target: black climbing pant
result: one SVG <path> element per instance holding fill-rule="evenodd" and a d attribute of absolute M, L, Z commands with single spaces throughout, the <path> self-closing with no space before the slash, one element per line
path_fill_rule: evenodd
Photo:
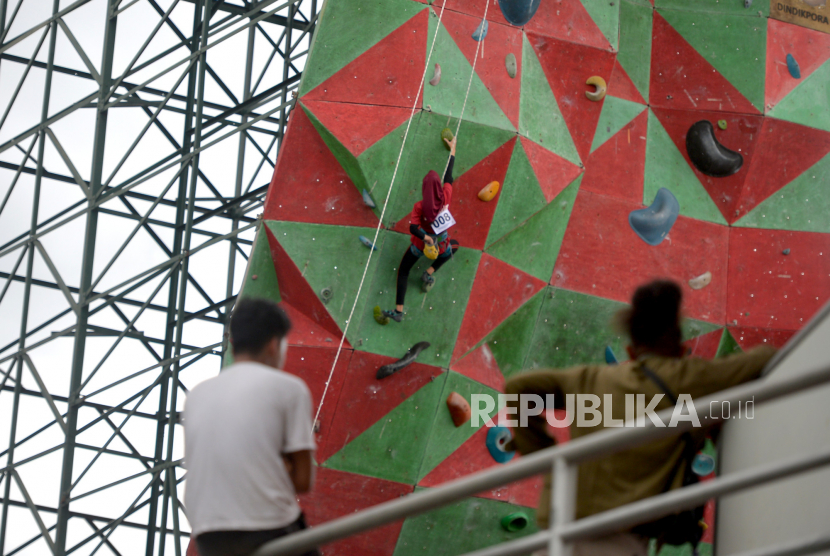
<path fill-rule="evenodd" d="M 200 556 L 245 556 L 251 553 L 264 544 L 273 540 L 308 528 L 302 514 L 295 522 L 280 528 L 268 530 L 244 531 L 212 531 L 201 534 L 195 539 Z M 302 556 L 320 556 L 319 550 L 313 549 L 302 554 Z"/>
<path fill-rule="evenodd" d="M 405 252 L 398 269 L 396 299 L 396 305 L 403 305 L 405 298 L 410 270 L 421 256 L 421 252 L 414 248 L 414 246 L 410 246 Z M 450 240 L 450 245 L 451 249 L 439 256 L 431 265 L 435 272 L 439 270 L 443 264 L 452 258 L 459 248 L 459 242 L 455 240 Z M 415 250 L 418 254 L 413 253 Z"/>

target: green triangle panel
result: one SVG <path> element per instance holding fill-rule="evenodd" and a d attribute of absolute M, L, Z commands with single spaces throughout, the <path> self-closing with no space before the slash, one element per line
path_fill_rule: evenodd
<path fill-rule="evenodd" d="M 767 115 L 780 119 L 824 130 L 830 132 L 830 96 L 827 91 L 827 87 L 830 82 L 830 60 L 810 75 L 772 109 Z"/>
<path fill-rule="evenodd" d="M 521 75 L 522 82 L 520 104 L 519 133 L 575 164 L 580 164 L 579 156 L 572 138 L 563 118 L 555 97 L 537 57 L 526 36 L 523 34 L 522 70 Z"/>
<path fill-rule="evenodd" d="M 486 342 L 494 357 L 502 374 L 507 378 L 525 369 L 525 362 L 543 302 L 550 288 L 546 288 L 541 290 L 487 335 L 479 345 Z"/>
<path fill-rule="evenodd" d="M 396 192 L 403 188 L 408 188 L 412 185 L 406 181 L 404 169 L 408 160 L 407 152 L 403 152 L 394 185 L 392 181 L 407 126 L 406 121 L 397 128 L 364 151 L 357 159 L 365 186 L 376 203 L 375 213 L 379 218 L 391 184 L 395 190 L 392 194 L 385 216 L 386 223 L 394 222 L 394 210 L 392 210 Z M 408 143 L 410 145 L 416 129 L 421 118 L 421 114 L 416 114 L 411 121 Z"/>
<path fill-rule="evenodd" d="M 325 307 L 338 325 L 343 329 L 349 317 L 370 251 L 359 240 L 360 235 L 370 238 L 374 237 L 375 230 L 371 228 L 340 226 L 277 221 L 266 221 L 277 240 L 295 264 L 313 291 L 319 292 L 324 288 L 331 288 L 332 296 Z M 359 320 L 366 302 L 366 296 L 362 294 L 355 310 L 355 324 L 349 327 L 347 338 L 353 346 L 357 338 Z M 376 272 L 379 257 L 374 256 L 366 276 L 371 276 Z M 382 244 L 381 237 L 377 243 Z"/>
<path fill-rule="evenodd" d="M 419 362 L 440 367 L 448 367 L 481 256 L 479 251 L 462 248 L 435 273 L 436 283 L 427 295 L 421 289 L 421 276 L 432 262 L 423 256 L 410 272 L 408 290 L 405 302 L 405 317 L 402 323 L 391 322 L 383 327 L 375 321 L 372 312 L 373 307 L 377 305 L 384 309 L 394 309 L 395 303 L 397 269 L 404 254 L 410 245 L 410 236 L 386 230 L 382 249 L 377 258 L 377 270 L 368 274 L 375 277 L 371 284 L 368 280 L 361 295 L 364 302 L 359 331 L 360 341 L 356 344 L 357 349 L 398 358 L 403 356 L 407 348 L 418 342 L 427 341 L 432 345 L 417 358 Z"/>
<path fill-rule="evenodd" d="M 591 149 L 591 153 L 614 135 L 646 109 L 646 106 L 627 100 L 615 97 L 606 96 L 603 105 Z"/>
<path fill-rule="evenodd" d="M 725 357 L 734 353 L 741 353 L 742 350 L 735 339 L 728 330 L 729 329 L 724 328 L 720 343 L 716 354 L 716 358 Z"/>
<path fill-rule="evenodd" d="M 725 14 L 709 12 L 692 12 L 681 10 L 659 10 L 660 14 L 682 35 L 684 39 L 751 102 L 762 113 L 764 108 L 766 53 L 766 19 L 757 16 L 757 9 L 754 16 Z"/>
<path fill-rule="evenodd" d="M 323 140 L 326 145 L 348 175 L 352 182 L 360 192 L 367 187 L 366 179 L 358 163 L 358 159 L 354 157 L 348 149 L 323 125 L 311 111 L 301 104 L 302 108 Z"/>
<path fill-rule="evenodd" d="M 357 57 L 365 52 L 420 11 L 427 8 L 422 4 L 411 0 L 339 0 L 335 2 L 326 2 L 318 18 L 319 24 L 315 31 L 311 53 L 304 71 L 300 91 L 300 97 L 313 89 Z M 360 28 L 359 34 L 353 31 L 356 26 Z"/>
<path fill-rule="evenodd" d="M 659 188 L 665 188 L 672 192 L 678 200 L 681 214 L 692 218 L 727 225 L 726 221 L 709 194 L 676 146 L 654 113 L 649 111 L 644 180 L 644 205 L 651 205 Z"/>
<path fill-rule="evenodd" d="M 471 498 L 419 515 L 405 519 L 393 556 L 423 556 L 427 555 L 456 556 L 537 533 L 535 510 L 494 500 L 479 498 Z M 500 526 L 500 519 L 515 512 L 524 512 L 528 517 L 528 526 L 518 532 L 509 532 Z M 416 492 L 423 489 L 416 488 Z"/>
<path fill-rule="evenodd" d="M 269 299 L 277 302 L 281 301 L 275 267 L 271 254 L 266 233 L 260 226 L 257 232 L 249 260 L 245 281 L 240 292 L 240 298 L 260 298 Z"/>
<path fill-rule="evenodd" d="M 512 124 L 493 98 L 477 74 L 472 71 L 472 66 L 458 47 L 443 24 L 439 29 L 430 64 L 439 63 L 443 72 L 439 86 L 425 85 L 423 99 L 424 107 L 429 106 L 433 112 L 458 118 L 464 107 L 463 119 L 511 131 L 516 131 Z M 437 18 L 430 18 L 427 50 L 432 44 L 432 38 L 436 32 Z M 464 102 L 469 84 L 469 94 L 465 107 Z M 472 73 L 472 84 L 468 83 Z M 455 124 L 451 127 L 455 132 Z"/>
<path fill-rule="evenodd" d="M 625 352 L 626 338 L 611 328 L 611 321 L 615 314 L 628 305 L 616 301 L 555 288 L 549 288 L 550 294 L 545 298 L 534 334 L 526 365 L 526 369 L 553 368 L 565 368 L 581 364 L 605 364 L 605 348 L 610 345 L 619 360 L 627 359 Z"/>
<path fill-rule="evenodd" d="M 435 113 L 423 112 L 410 129 L 384 224 L 393 223 L 409 217 L 415 203 L 422 199 L 422 180 L 431 169 L 442 174 L 449 157 L 449 152 L 440 136 L 442 129 L 447 128 L 447 117 Z M 453 173 L 456 178 L 460 176 L 513 137 L 514 133 L 509 131 L 471 122 L 465 120 L 460 128 L 457 154 Z M 387 173 L 387 183 L 391 178 L 398 152 L 387 146 L 387 141 L 399 148 L 401 139 L 397 131 L 387 136 L 361 156 L 360 161 L 373 167 L 365 171 L 368 176 Z M 383 178 L 382 174 L 375 189 L 375 201 L 381 204 L 386 191 L 381 185 Z M 390 152 L 386 160 L 380 155 L 384 152 Z M 454 133 L 457 120 L 452 121 L 451 126 Z M 375 170 L 380 165 L 381 171 Z"/>
<path fill-rule="evenodd" d="M 830 154 L 780 190 L 762 202 L 733 226 L 830 233 L 830 196 L 827 192 L 827 183 L 830 176 Z"/>
<path fill-rule="evenodd" d="M 447 375 L 442 375 L 427 384 L 324 462 L 324 467 L 381 478 L 407 484 L 415 484 L 430 434 L 430 430 Z"/>
<path fill-rule="evenodd" d="M 553 368 L 561 369 L 584 364 L 605 364 L 605 347 L 610 346 L 620 361 L 629 359 L 624 347 L 630 342 L 627 337 L 613 329 L 612 320 L 618 311 L 628 306 L 624 303 L 562 289 L 550 288 L 550 294 L 545 298 L 534 334 L 526 364 L 526 369 Z M 718 329 L 716 325 L 690 319 L 686 319 L 683 324 L 683 340 L 696 337 Z"/>
<path fill-rule="evenodd" d="M 620 16 L 620 10 L 619 1 L 613 2 L 606 0 L 580 0 L 588 13 L 607 39 L 614 50 L 618 50 L 619 42 Z"/>
<path fill-rule="evenodd" d="M 648 101 L 650 74 L 652 26 L 653 10 L 648 1 L 632 2 L 625 0 L 620 1 L 620 28 L 619 49 L 617 60 L 626 72 L 644 99 Z"/>
<path fill-rule="evenodd" d="M 486 250 L 489 254 L 521 270 L 546 282 L 550 281 L 552 272 L 561 244 L 580 183 L 584 174 L 582 174 L 570 185 L 561 192 L 553 201 L 506 236 Z"/>
<path fill-rule="evenodd" d="M 707 0 L 654 0 L 654 6 L 658 8 L 668 8 L 682 10 L 712 13 L 715 14 L 728 14 L 745 16 L 758 18 L 758 12 L 761 12 L 765 19 L 769 14 L 769 2 L 755 0 L 748 10 L 745 6 L 744 0 L 721 0 L 717 1 Z"/>
<path fill-rule="evenodd" d="M 470 404 L 472 394 L 485 394 L 495 397 L 499 396 L 497 391 L 482 384 L 453 371 L 449 371 L 443 392 L 440 397 L 440 402 L 432 424 L 431 433 L 423 459 L 418 480 L 422 479 L 457 449 L 481 427 L 473 427 L 470 421 L 459 427 L 455 427 L 445 402 L 452 392 L 457 392 Z M 492 418 L 498 409 L 494 408 L 487 416 Z M 482 421 L 479 426 L 485 426 Z"/>
<path fill-rule="evenodd" d="M 517 140 L 498 200 L 498 204 L 490 228 L 487 240 L 487 248 L 500 239 L 534 214 L 546 206 L 546 199 L 541 189 L 537 178 L 520 141 Z"/>

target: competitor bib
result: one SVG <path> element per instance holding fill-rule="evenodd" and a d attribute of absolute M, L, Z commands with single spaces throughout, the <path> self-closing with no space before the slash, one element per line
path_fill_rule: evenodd
<path fill-rule="evenodd" d="M 436 234 L 441 234 L 457 223 L 447 208 L 445 208 L 440 211 L 431 225 Z"/>

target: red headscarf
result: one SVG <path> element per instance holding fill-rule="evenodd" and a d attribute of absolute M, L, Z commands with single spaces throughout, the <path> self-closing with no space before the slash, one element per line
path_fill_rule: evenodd
<path fill-rule="evenodd" d="M 424 218 L 429 222 L 433 222 L 445 204 L 445 198 L 443 186 L 437 172 L 432 170 L 424 177 L 422 185 L 422 206 Z"/>

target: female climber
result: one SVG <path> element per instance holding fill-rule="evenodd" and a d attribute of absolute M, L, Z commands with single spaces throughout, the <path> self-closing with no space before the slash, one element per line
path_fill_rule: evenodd
<path fill-rule="evenodd" d="M 424 178 L 422 184 L 422 200 L 415 203 L 411 215 L 410 223 L 411 245 L 405 252 L 399 266 L 397 278 L 396 305 L 394 310 L 383 311 L 383 315 L 398 322 L 403 320 L 404 303 L 408 282 L 409 272 L 417 261 L 424 253 L 426 246 L 437 248 L 438 256 L 429 268 L 421 275 L 423 292 L 429 292 L 435 282 L 434 274 L 458 249 L 459 243 L 455 240 L 450 240 L 447 231 L 436 233 L 433 226 L 439 213 L 449 208 L 452 195 L 452 173 L 456 150 L 456 137 L 451 140 L 444 139 L 450 149 L 450 158 L 442 185 L 438 174 L 432 169 Z"/>

